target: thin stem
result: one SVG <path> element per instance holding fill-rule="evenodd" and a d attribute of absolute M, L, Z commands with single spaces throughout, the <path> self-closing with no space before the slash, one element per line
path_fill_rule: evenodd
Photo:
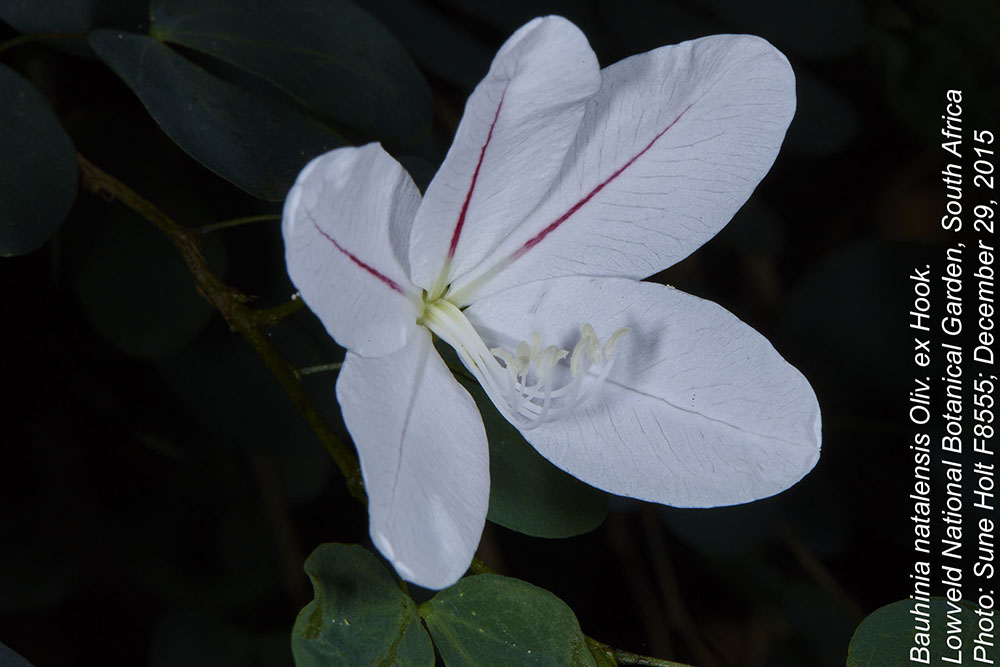
<path fill-rule="evenodd" d="M 309 375 L 338 370 L 342 367 L 343 362 L 333 362 L 331 363 L 303 367 L 296 370 L 297 375 L 301 377 Z"/>
<path fill-rule="evenodd" d="M 280 221 L 283 217 L 279 214 L 260 214 L 262 215 L 247 216 L 225 220 L 210 224 L 197 228 L 198 234 L 205 235 L 220 230 L 258 222 L 275 221 Z"/>
<path fill-rule="evenodd" d="M 340 439 L 302 388 L 295 370 L 282 356 L 260 329 L 262 318 L 257 311 L 246 306 L 249 298 L 239 291 L 223 283 L 210 269 L 201 252 L 199 233 L 183 227 L 125 185 L 93 164 L 83 156 L 78 154 L 82 186 L 94 194 L 118 200 L 163 231 L 177 247 L 186 263 L 202 296 L 218 309 L 232 331 L 241 335 L 260 356 L 331 455 L 346 480 L 349 492 L 361 501 L 366 502 L 358 459 L 354 451 Z"/>
<path fill-rule="evenodd" d="M 252 311 L 259 325 L 272 325 L 303 308 L 305 304 L 297 294 L 290 299 L 290 300 L 273 307 L 256 309 Z"/>

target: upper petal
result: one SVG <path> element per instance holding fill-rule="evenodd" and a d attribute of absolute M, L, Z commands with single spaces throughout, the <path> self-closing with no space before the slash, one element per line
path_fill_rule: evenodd
<path fill-rule="evenodd" d="M 517 31 L 498 52 L 487 75 L 469 98 L 452 147 L 429 187 L 413 227 L 411 257 L 413 282 L 429 290 L 439 279 L 447 262 L 452 276 L 475 266 L 540 200 L 557 175 L 582 119 L 586 100 L 596 92 L 601 81 L 597 61 L 584 35 L 571 23 L 557 16 L 535 19 Z"/>
<path fill-rule="evenodd" d="M 402 578 L 427 588 L 438 589 L 452 585 L 468 569 L 480 538 L 488 508 L 489 490 L 488 446 L 482 420 L 471 396 L 458 384 L 432 345 L 430 333 L 420 326 L 403 349 L 377 359 L 348 354 L 337 381 L 337 395 L 346 424 L 357 448 L 369 501 L 370 534 L 375 545 L 392 564 Z"/>
<path fill-rule="evenodd" d="M 742 35 L 723 35 L 698 39 L 628 58 L 603 70 L 601 91 L 588 102 L 585 118 L 557 183 L 545 201 L 479 267 L 454 281 L 463 303 L 510 286 L 537 279 L 565 275 L 601 275 L 643 278 L 678 262 L 718 232 L 743 204 L 773 163 L 795 108 L 794 76 L 786 58 L 763 39 Z"/>
<path fill-rule="evenodd" d="M 329 333 L 340 345 L 360 354 L 370 356 L 389 353 L 402 347 L 414 332 L 420 305 L 419 291 L 409 282 L 406 249 L 410 227 L 421 196 L 406 171 L 376 143 L 357 148 L 340 148 L 317 157 L 302 170 L 286 199 L 282 224 L 289 276 L 312 311 L 321 319 Z"/>
<path fill-rule="evenodd" d="M 794 484 L 816 464 L 820 449 L 820 411 L 809 382 L 776 352 L 766 339 L 720 306 L 665 286 L 625 279 L 570 277 L 535 282 L 489 296 L 465 310 L 470 320 L 485 337 L 506 346 L 538 330 L 544 343 L 572 349 L 582 323 L 591 323 L 602 341 L 623 326 L 631 330 L 618 340 L 616 364 L 599 392 L 561 418 L 523 433 L 543 456 L 581 480 L 613 493 L 676 506 L 713 506 L 739 503 L 770 496 Z"/>

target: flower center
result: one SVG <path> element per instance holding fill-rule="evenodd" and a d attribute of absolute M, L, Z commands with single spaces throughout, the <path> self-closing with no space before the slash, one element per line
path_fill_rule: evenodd
<path fill-rule="evenodd" d="M 534 428 L 545 422 L 559 419 L 596 392 L 608 376 L 615 362 L 618 340 L 630 330 L 625 327 L 614 332 L 602 346 L 591 324 L 583 324 L 580 329 L 580 338 L 571 352 L 554 345 L 545 346 L 540 334 L 534 331 L 528 341 L 521 341 L 512 351 L 502 347 L 489 348 L 461 310 L 447 299 L 438 298 L 427 303 L 420 322 L 455 349 L 465 366 L 476 378 L 505 418 L 521 430 Z"/>

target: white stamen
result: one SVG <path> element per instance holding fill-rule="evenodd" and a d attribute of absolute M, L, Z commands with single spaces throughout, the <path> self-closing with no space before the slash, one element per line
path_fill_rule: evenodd
<path fill-rule="evenodd" d="M 534 428 L 545 422 L 560 418 L 584 401 L 602 385 L 614 365 L 618 340 L 630 330 L 625 328 L 614 331 L 603 347 L 591 324 L 582 324 L 579 338 L 571 353 L 554 345 L 545 346 L 539 331 L 532 332 L 529 341 L 521 341 L 513 352 L 501 347 L 488 349 L 480 336 L 459 308 L 445 299 L 439 299 L 425 305 L 422 323 L 456 350 L 465 366 L 475 376 L 496 406 L 510 422 L 522 430 Z"/>

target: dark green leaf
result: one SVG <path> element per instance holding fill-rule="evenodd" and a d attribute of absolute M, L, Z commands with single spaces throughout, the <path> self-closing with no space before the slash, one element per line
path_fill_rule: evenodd
<path fill-rule="evenodd" d="M 949 610 L 959 620 L 961 629 L 960 635 L 968 657 L 979 631 L 978 620 L 983 617 L 977 616 L 972 605 L 964 601 L 956 605 L 943 598 L 933 598 L 929 605 L 931 631 L 925 660 L 911 661 L 911 650 L 919 651 L 923 646 L 917 642 L 915 628 L 918 624 L 917 617 L 910 611 L 914 609 L 914 600 L 904 600 L 881 607 L 864 619 L 855 631 L 848 649 L 846 667 L 903 667 L 915 664 L 947 664 L 940 661 L 944 655 L 956 659 L 955 652 L 946 648 L 946 636 Z"/>
<path fill-rule="evenodd" d="M 0 256 L 13 256 L 35 251 L 53 235 L 68 213 L 75 199 L 77 184 L 77 167 L 74 147 L 42 95 L 26 80 L 9 68 L 0 65 L 0 140 L 0 231 Z"/>
<path fill-rule="evenodd" d="M 401 144 L 412 144 L 429 130 L 431 118 L 430 92 L 420 73 L 401 44 L 381 24 L 359 7 L 341 0 L 298 0 L 282 3 L 223 0 L 207 8 L 202 0 L 159 0 L 154 3 L 151 34 L 158 39 L 185 46 L 218 58 L 263 79 L 319 117 L 349 126 L 367 136 Z"/>
<path fill-rule="evenodd" d="M 30 664 L 22 657 L 0 642 L 0 664 L 4 667 L 30 667 Z"/>
<path fill-rule="evenodd" d="M 520 580 L 489 574 L 484 574 L 463 579 L 422 605 L 420 611 L 443 658 L 447 667 L 481 667 L 518 665 L 559 666 L 596 666 L 576 618 L 568 606 L 551 593 Z"/>
<path fill-rule="evenodd" d="M 93 57 L 92 51 L 86 43 L 86 34 L 97 28 L 114 28 L 130 30 L 143 30 L 148 20 L 148 2 L 144 0 L 4 0 L 0 5 L 0 19 L 21 33 L 35 35 L 59 35 L 48 43 L 66 50 L 72 54 Z"/>
<path fill-rule="evenodd" d="M 126 82 L 167 135 L 203 165 L 255 196 L 275 201 L 283 198 L 300 170 L 311 158 L 345 142 L 335 132 L 285 105 L 246 91 L 216 78 L 155 40 L 144 36 L 99 29 L 90 35 L 90 44 L 104 61 Z"/>
<path fill-rule="evenodd" d="M 195 337 L 208 322 L 213 312 L 211 305 L 197 293 L 193 279 L 178 251 L 163 233 L 145 220 L 130 215 L 125 219 L 109 220 L 97 230 L 94 245 L 77 278 L 77 292 L 89 320 L 97 331 L 122 351 L 137 357 L 156 359 L 170 354 Z M 226 259 L 224 249 L 215 242 L 204 247 L 205 254 L 217 270 L 224 270 Z"/>
<path fill-rule="evenodd" d="M 567 474 L 540 456 L 515 428 L 500 414 L 478 384 L 463 379 L 463 385 L 472 395 L 480 410 L 489 439 L 491 484 L 488 518 L 499 525 L 529 535 L 541 537 L 568 537 L 588 532 L 602 523 L 607 512 L 607 495 Z"/>
<path fill-rule="evenodd" d="M 396 34 L 422 66 L 434 75 L 466 92 L 470 92 L 488 71 L 494 52 L 476 35 L 455 19 L 454 14 L 441 11 L 436 7 L 407 0 L 359 0 L 360 4 Z"/>
<path fill-rule="evenodd" d="M 434 655 L 430 640 L 420 623 L 416 606 L 374 555 L 357 545 L 325 544 L 318 547 L 306 560 L 305 570 L 312 582 L 316 597 L 298 613 L 292 634 L 292 648 L 297 667 L 330 667 L 338 665 L 434 665 Z"/>

